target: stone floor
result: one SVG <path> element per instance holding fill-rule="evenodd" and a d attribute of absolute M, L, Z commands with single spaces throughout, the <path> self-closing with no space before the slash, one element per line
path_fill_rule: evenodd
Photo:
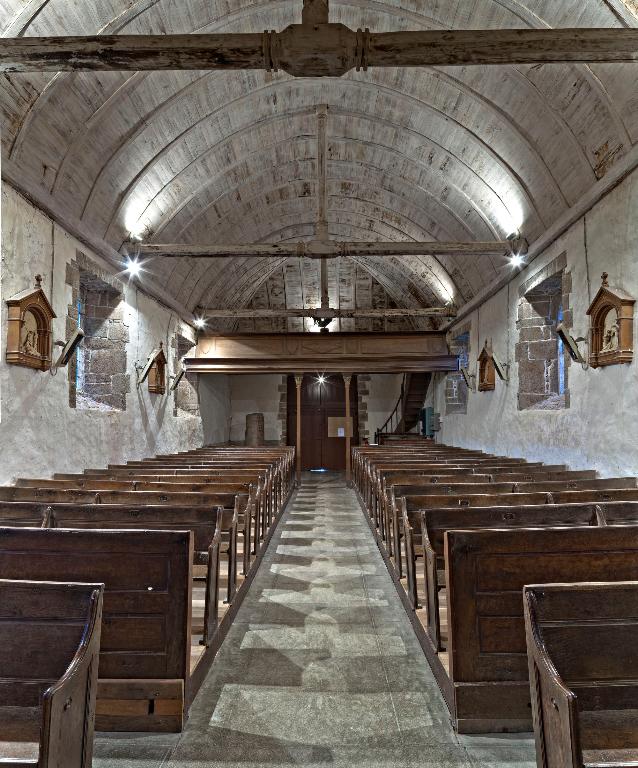
<path fill-rule="evenodd" d="M 535 764 L 532 737 L 457 737 L 450 725 L 447 710 L 354 495 L 338 475 L 308 475 L 284 517 L 233 626 L 195 702 L 185 732 L 177 735 L 100 735 L 96 741 L 94 768 L 240 768 L 292 766 L 351 766 L 387 768 L 481 767 L 488 768 L 533 768 Z"/>

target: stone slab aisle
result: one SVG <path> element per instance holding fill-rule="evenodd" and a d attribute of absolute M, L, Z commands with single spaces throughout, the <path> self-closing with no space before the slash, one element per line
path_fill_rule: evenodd
<path fill-rule="evenodd" d="M 94 768 L 211 768 L 307 766 L 402 768 L 458 767 L 531 768 L 535 765 L 532 737 L 455 737 L 444 703 L 352 490 L 346 488 L 341 475 L 309 474 L 285 514 L 237 618 L 192 709 L 183 735 L 99 737 Z"/>

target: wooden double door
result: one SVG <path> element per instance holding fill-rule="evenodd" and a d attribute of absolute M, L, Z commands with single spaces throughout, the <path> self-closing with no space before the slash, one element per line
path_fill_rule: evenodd
<path fill-rule="evenodd" d="M 344 418 L 346 412 L 345 389 L 344 378 L 340 375 L 326 375 L 321 383 L 317 374 L 306 374 L 303 378 L 301 390 L 301 461 L 302 470 L 314 470 L 321 469 L 337 471 L 346 471 L 346 437 L 329 437 L 329 417 Z M 288 405 L 287 428 L 288 444 L 296 446 L 297 400 L 295 377 L 291 375 L 288 379 L 287 401 Z M 350 387 L 350 408 L 354 432 L 351 445 L 358 445 L 358 394 L 356 376 L 352 376 Z"/>

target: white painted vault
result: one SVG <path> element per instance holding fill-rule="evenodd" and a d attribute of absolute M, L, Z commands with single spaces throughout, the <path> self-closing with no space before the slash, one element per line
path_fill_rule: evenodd
<path fill-rule="evenodd" d="M 635 65 L 609 64 L 394 69 L 352 73 L 341 79 L 294 79 L 283 73 L 223 72 L 92 73 L 17 75 L 0 78 L 3 162 L 18 170 L 26 188 L 51 195 L 65 211 L 117 250 L 135 232 L 154 242 L 214 243 L 290 242 L 315 238 L 317 195 L 317 106 L 328 104 L 328 216 L 330 237 L 342 240 L 501 240 L 519 228 L 531 243 L 580 200 L 613 165 L 630 158 L 638 137 L 638 82 Z M 259 32 L 301 21 L 300 0 L 0 0 L 0 36 L 83 35 L 105 33 Z M 637 2 L 627 0 L 331 0 L 331 21 L 378 31 L 409 29 L 638 26 Z M 473 257 L 340 259 L 329 264 L 330 306 L 345 308 L 436 306 L 453 299 L 460 307 L 510 268 L 505 258 Z M 160 258 L 149 267 L 155 279 L 181 306 L 294 308 L 320 304 L 318 263 L 259 259 L 205 260 Z M 264 329 L 301 330 L 303 320 L 261 321 Z M 357 321 L 356 328 L 373 330 L 372 321 Z M 385 322 L 388 329 L 401 328 L 404 321 Z M 354 330 L 354 321 L 342 321 L 342 330 Z"/>

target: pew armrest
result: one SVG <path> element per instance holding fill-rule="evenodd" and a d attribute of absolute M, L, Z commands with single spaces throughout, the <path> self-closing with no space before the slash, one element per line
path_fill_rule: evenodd
<path fill-rule="evenodd" d="M 531 704 L 536 746 L 537 760 L 539 764 L 573 766 L 582 765 L 582 751 L 580 739 L 577 697 L 565 684 L 552 661 L 543 640 L 541 631 L 536 622 L 534 606 L 536 597 L 532 589 L 526 589 L 524 602 L 530 685 Z"/>
<path fill-rule="evenodd" d="M 204 615 L 204 628 L 203 645 L 209 647 L 217 630 L 218 620 L 219 587 L 220 575 L 220 551 L 223 510 L 218 508 L 216 529 L 208 550 L 208 564 L 206 584 Z"/>
<path fill-rule="evenodd" d="M 41 745 L 39 768 L 62 765 L 72 768 L 90 768 L 92 761 L 93 738 L 96 708 L 97 682 L 102 618 L 103 586 L 92 594 L 90 616 L 79 648 L 63 676 L 43 693 Z"/>
<path fill-rule="evenodd" d="M 438 583 L 436 559 L 436 553 L 432 547 L 426 532 L 424 516 L 422 514 L 422 538 L 424 554 L 424 572 L 427 612 L 427 629 L 431 639 L 437 651 L 442 651 L 440 624 Z"/>

